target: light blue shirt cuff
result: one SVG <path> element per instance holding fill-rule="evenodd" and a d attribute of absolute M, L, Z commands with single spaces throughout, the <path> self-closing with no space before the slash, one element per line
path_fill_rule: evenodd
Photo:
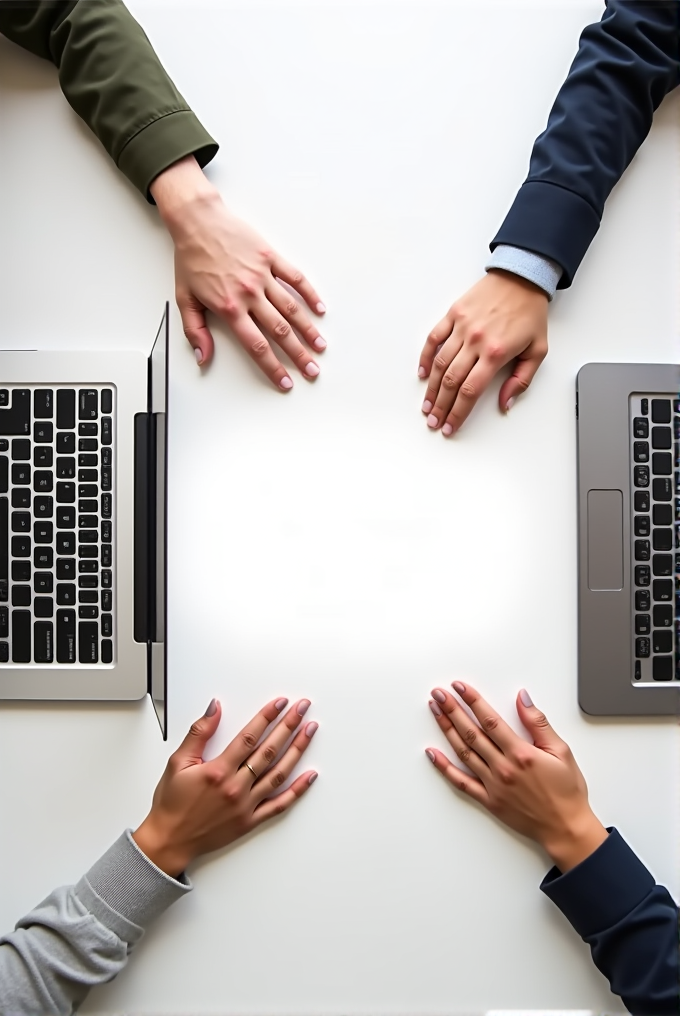
<path fill-rule="evenodd" d="M 549 301 L 553 299 L 559 281 L 563 273 L 563 269 L 556 262 L 524 249 L 506 245 L 499 245 L 495 249 L 485 267 L 487 271 L 491 269 L 503 269 L 524 278 L 538 286 L 547 294 Z"/>

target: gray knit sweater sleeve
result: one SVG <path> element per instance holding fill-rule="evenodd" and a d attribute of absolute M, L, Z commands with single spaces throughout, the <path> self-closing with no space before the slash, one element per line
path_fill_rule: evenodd
<path fill-rule="evenodd" d="M 128 829 L 74 886 L 59 888 L 17 923 L 14 932 L 0 938 L 0 1016 L 69 1016 L 77 1011 L 91 988 L 113 979 L 126 964 L 129 953 L 142 936 L 149 922 L 192 888 L 190 882 L 182 875 L 178 881 L 164 874 L 138 849 Z"/>

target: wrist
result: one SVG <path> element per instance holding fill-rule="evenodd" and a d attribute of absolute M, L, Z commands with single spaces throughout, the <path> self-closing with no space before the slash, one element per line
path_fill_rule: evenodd
<path fill-rule="evenodd" d="M 559 870 L 564 873 L 575 867 L 592 854 L 608 838 L 608 831 L 590 809 L 586 814 L 567 824 L 559 830 L 547 833 L 541 840 L 541 845 Z"/>
<path fill-rule="evenodd" d="M 188 849 L 179 846 L 153 822 L 149 815 L 132 834 L 132 838 L 143 854 L 158 868 L 166 874 L 175 879 L 182 873 L 193 858 Z"/>
<path fill-rule="evenodd" d="M 219 197 L 217 190 L 207 179 L 193 156 L 189 156 L 171 165 L 154 179 L 149 188 L 151 194 L 158 208 L 161 217 L 171 233 L 180 225 L 191 207 L 205 204 Z"/>

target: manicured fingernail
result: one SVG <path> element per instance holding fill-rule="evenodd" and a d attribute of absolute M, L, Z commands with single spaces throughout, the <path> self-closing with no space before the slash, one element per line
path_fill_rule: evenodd
<path fill-rule="evenodd" d="M 521 701 L 525 707 L 533 707 L 533 702 L 528 692 L 524 689 L 522 689 L 519 694 Z"/>
<path fill-rule="evenodd" d="M 274 704 L 277 711 L 281 711 L 287 703 L 288 699 L 286 697 L 282 697 L 277 700 Z"/>
<path fill-rule="evenodd" d="M 510 410 L 514 404 L 516 400 L 515 397 L 512 397 L 507 401 L 506 406 L 506 412 Z"/>
<path fill-rule="evenodd" d="M 419 366 L 418 371 L 418 376 L 423 379 L 426 375 L 426 370 L 423 366 Z"/>
<path fill-rule="evenodd" d="M 217 707 L 215 698 L 213 698 L 209 704 L 206 711 L 204 715 L 207 717 L 209 717 L 215 714 Z"/>
<path fill-rule="evenodd" d="M 425 414 L 429 414 L 431 409 L 432 409 L 432 404 L 430 401 L 426 400 L 423 404 L 421 408 L 423 413 Z"/>
<path fill-rule="evenodd" d="M 453 432 L 453 426 L 449 423 L 445 423 L 442 429 L 442 434 L 446 437 L 450 436 Z"/>
<path fill-rule="evenodd" d="M 466 687 L 463 683 L 459 681 L 452 682 L 452 687 L 460 694 L 464 694 L 466 691 Z"/>
<path fill-rule="evenodd" d="M 304 699 L 300 701 L 297 707 L 297 711 L 298 715 L 303 716 L 308 709 L 311 703 L 309 700 Z"/>
<path fill-rule="evenodd" d="M 326 340 L 319 336 L 312 342 L 316 349 L 320 350 L 324 350 L 327 346 Z"/>
<path fill-rule="evenodd" d="M 435 689 L 432 693 L 433 698 L 440 703 L 444 703 L 446 700 L 446 696 L 444 692 L 439 689 Z"/>
<path fill-rule="evenodd" d="M 310 785 L 317 779 L 318 775 L 319 774 L 315 772 L 310 775 L 310 776 L 308 780 L 308 785 Z"/>
<path fill-rule="evenodd" d="M 314 735 L 319 726 L 316 721 L 312 721 L 306 725 L 305 732 L 307 737 L 310 738 Z"/>
<path fill-rule="evenodd" d="M 426 754 L 432 763 L 436 762 L 435 761 L 435 756 L 434 752 L 430 749 L 426 749 Z"/>
<path fill-rule="evenodd" d="M 326 312 L 326 307 L 322 302 L 318 302 L 316 306 L 316 310 L 318 314 L 322 314 Z"/>
<path fill-rule="evenodd" d="M 429 701 L 429 706 L 434 715 L 438 717 L 442 715 L 442 711 L 437 703 L 433 701 Z"/>
<path fill-rule="evenodd" d="M 284 390 L 289 390 L 293 387 L 293 383 L 291 379 L 287 377 L 283 377 L 279 383 L 279 386 Z"/>
<path fill-rule="evenodd" d="M 201 365 L 203 361 L 203 357 L 202 352 L 199 348 L 195 348 L 194 353 L 196 360 L 199 365 Z"/>
<path fill-rule="evenodd" d="M 314 362 L 309 362 L 304 368 L 306 375 L 311 377 L 315 377 L 319 374 L 320 370 L 318 366 Z"/>
<path fill-rule="evenodd" d="M 438 419 L 434 414 L 430 414 L 427 419 L 427 427 L 435 429 L 438 425 Z"/>

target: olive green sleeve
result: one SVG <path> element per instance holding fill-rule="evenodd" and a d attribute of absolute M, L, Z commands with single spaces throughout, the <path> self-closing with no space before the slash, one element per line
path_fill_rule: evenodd
<path fill-rule="evenodd" d="M 202 167 L 213 158 L 218 148 L 168 77 L 144 32 L 120 0 L 0 0 L 0 33 L 31 52 L 54 63 L 58 69 L 61 88 L 71 106 L 97 136 L 118 167 L 151 202 L 148 186 L 156 176 L 174 162 L 192 153 Z"/>

